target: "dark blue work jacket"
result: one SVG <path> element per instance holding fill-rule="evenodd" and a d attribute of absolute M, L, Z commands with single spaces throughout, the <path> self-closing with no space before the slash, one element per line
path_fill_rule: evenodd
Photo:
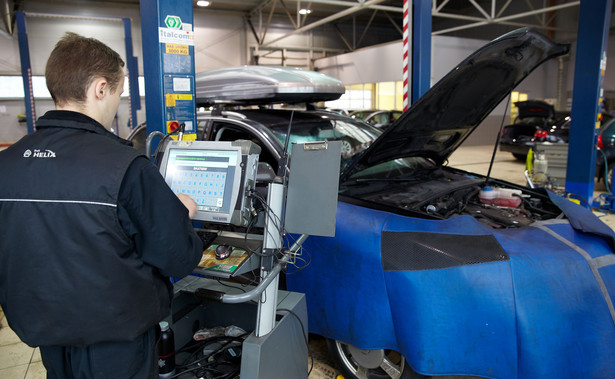
<path fill-rule="evenodd" d="M 125 225 L 131 217 L 139 222 L 141 206 L 157 207 L 145 196 L 144 204 L 119 204 L 124 181 L 137 183 L 131 186 L 144 187 L 142 181 L 125 177 L 130 166 L 137 161 L 153 166 L 123 140 L 110 133 L 94 120 L 74 112 L 52 111 L 38 120 L 36 132 L 23 138 L 0 154 L 0 291 L 0 302 L 10 325 L 20 338 L 30 346 L 52 345 L 83 346 L 101 342 L 131 340 L 138 336 L 169 314 L 171 293 L 167 275 L 185 276 L 198 262 L 203 248 L 190 226 L 186 210 L 168 188 L 154 167 L 143 167 L 154 172 L 152 179 L 163 202 L 171 203 L 181 219 L 175 220 L 163 216 L 156 220 L 146 220 L 148 226 L 135 233 L 136 227 Z M 134 239 L 161 232 L 170 222 L 175 222 L 183 233 L 176 242 L 155 243 L 160 251 L 152 261 L 164 262 L 164 254 L 180 256 L 172 268 L 156 266 L 144 261 L 144 254 Z M 131 188 L 134 198 L 141 199 L 140 193 L 148 193 L 149 188 Z M 124 223 L 117 213 L 124 214 Z M 179 252 L 172 252 L 174 244 Z"/>

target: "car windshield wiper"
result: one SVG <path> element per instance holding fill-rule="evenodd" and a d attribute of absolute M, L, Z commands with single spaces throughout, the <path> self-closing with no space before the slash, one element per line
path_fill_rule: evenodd
<path fill-rule="evenodd" d="M 416 176 L 405 178 L 401 177 L 393 178 L 358 178 L 351 180 L 345 182 L 340 185 L 342 186 L 348 186 L 368 184 L 375 183 L 416 183 L 424 181 L 426 179 L 426 175 L 422 175 L 420 176 Z"/>
<path fill-rule="evenodd" d="M 392 182 L 406 182 L 419 181 L 421 180 L 414 177 L 412 178 L 359 178 L 347 181 L 341 184 L 343 185 L 347 185 L 360 184 L 369 183 Z"/>
<path fill-rule="evenodd" d="M 433 179 L 433 173 L 439 169 L 438 167 L 435 168 L 418 170 L 413 172 L 411 177 L 394 177 L 372 178 L 358 178 L 349 180 L 341 184 L 341 186 L 350 185 L 356 185 L 374 183 L 406 183 L 421 182 L 427 179 Z"/>

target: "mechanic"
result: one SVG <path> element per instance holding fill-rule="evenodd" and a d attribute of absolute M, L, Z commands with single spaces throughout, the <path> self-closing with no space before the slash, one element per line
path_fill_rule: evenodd
<path fill-rule="evenodd" d="M 33 347 L 38 345 L 49 378 L 157 378 L 156 330 L 158 322 L 169 315 L 172 287 L 168 277 L 184 277 L 197 265 L 202 255 L 202 242 L 193 230 L 190 218 L 196 211 L 196 204 L 187 196 L 175 196 L 152 163 L 123 140 L 105 129 L 110 127 L 118 108 L 124 82 L 123 61 L 117 53 L 98 40 L 68 32 L 56 45 L 47 62 L 45 77 L 56 108 L 38 119 L 36 132 L 25 137 L 0 153 L 0 222 L 2 226 L 0 241 L 0 302 L 10 326 L 23 341 Z"/>

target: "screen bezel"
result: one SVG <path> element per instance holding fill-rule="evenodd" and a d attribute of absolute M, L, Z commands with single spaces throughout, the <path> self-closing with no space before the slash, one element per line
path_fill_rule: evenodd
<path fill-rule="evenodd" d="M 237 206 L 241 193 L 242 167 L 242 151 L 240 146 L 232 146 L 230 142 L 194 141 L 172 141 L 167 144 L 162 162 L 160 167 L 160 171 L 166 183 L 171 187 L 169 183 L 170 178 L 169 173 L 169 159 L 171 155 L 171 150 L 187 151 L 230 152 L 236 154 L 236 165 L 233 170 L 233 181 L 232 186 L 225 186 L 225 197 L 227 191 L 230 191 L 230 205 L 227 211 L 223 212 L 204 210 L 198 210 L 192 220 L 199 221 L 228 224 L 230 223 Z"/>

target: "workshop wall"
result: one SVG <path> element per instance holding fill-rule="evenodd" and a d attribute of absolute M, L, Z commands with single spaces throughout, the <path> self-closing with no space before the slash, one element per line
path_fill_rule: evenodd
<path fill-rule="evenodd" d="M 283 40 L 284 46 L 296 46 L 298 50 L 282 52 L 258 50 L 255 38 L 241 17 L 195 9 L 194 14 L 195 42 L 195 71 L 199 72 L 221 67 L 248 64 L 257 56 L 260 64 L 279 64 L 307 66 L 311 63 L 298 51 L 307 46 L 317 46 L 325 49 L 336 49 L 344 47 L 342 41 L 326 25 L 300 35 L 293 35 Z M 26 18 L 30 46 L 31 62 L 34 75 L 43 75 L 45 62 L 56 41 L 68 30 L 100 39 L 115 49 L 125 58 L 123 26 L 121 22 L 89 21 L 56 17 L 31 17 Z M 315 68 L 339 78 L 346 84 L 371 83 L 402 80 L 401 41 L 358 50 L 353 53 L 315 60 Z M 74 2 L 31 0 L 23 4 L 25 12 L 93 17 L 128 17 L 132 19 L 133 49 L 139 63 L 139 74 L 143 74 L 142 45 L 139 7 L 135 5 L 87 3 L 76 6 Z M 432 85 L 466 56 L 487 41 L 483 40 L 443 36 L 434 36 L 432 43 L 432 64 L 431 79 Z M 557 98 L 557 62 L 548 62 L 531 75 L 519 88 L 531 98 Z M 20 98 L 0 101 L 0 143 L 15 141 L 26 133 L 25 123 L 19 121 L 17 115 L 25 113 L 25 106 Z M 21 75 L 17 37 L 16 31 L 13 36 L 0 35 L 0 49 L 4 53 L 0 63 L 0 75 Z M 506 109 L 502 103 L 471 137 L 470 142 L 478 144 L 489 144 L 497 135 L 491 131 L 499 126 Z M 125 137 L 128 133 L 128 99 L 123 99 L 118 115 L 119 135 Z M 565 67 L 566 77 L 564 81 L 567 96 L 571 94 L 574 52 Z M 274 23 L 268 29 L 267 40 L 273 40 L 291 31 Z M 36 115 L 40 116 L 53 107 L 52 99 L 40 99 L 36 98 Z M 615 76 L 607 69 L 604 88 L 607 94 L 615 92 Z M 141 93 L 142 98 L 137 123 L 145 122 L 145 102 Z M 316 51 L 310 58 L 317 58 L 320 53 Z M 271 47 L 282 46 L 276 42 Z"/>
<path fill-rule="evenodd" d="M 33 75 L 44 75 L 44 66 L 53 47 L 59 38 L 68 30 L 91 37 L 97 38 L 111 46 L 125 59 L 124 33 L 122 22 L 97 21 L 54 17 L 50 15 L 64 15 L 86 17 L 101 17 L 130 18 L 132 27 L 133 50 L 139 64 L 139 74 L 143 76 L 142 41 L 139 7 L 134 5 L 90 3 L 75 6 L 74 2 L 28 0 L 23 5 L 23 10 L 27 13 L 45 13 L 48 17 L 26 17 L 32 69 Z M 242 18 L 222 13 L 212 13 L 204 10 L 194 9 L 195 49 L 195 73 L 221 67 L 249 64 L 251 47 L 255 42 L 251 32 L 247 31 Z M 25 123 L 19 122 L 18 115 L 25 113 L 25 106 L 22 99 L 17 98 L 0 101 L 0 143 L 12 143 L 27 133 Z M 12 35 L 0 34 L 0 49 L 3 53 L 0 63 L 0 75 L 10 75 L 21 76 L 20 61 L 17 31 Z M 312 43 L 320 46 L 326 45 L 328 38 L 323 30 L 285 39 L 284 43 L 290 43 L 302 48 Z M 129 118 L 128 99 L 123 99 L 119 110 L 118 117 L 119 133 L 124 138 L 129 132 L 127 124 Z M 287 54 L 286 61 L 274 54 L 267 54 L 267 59 L 262 58 L 262 64 L 299 64 L 304 66 L 308 63 L 304 60 L 293 62 Z M 44 99 L 35 98 L 36 116 L 44 114 L 46 110 L 54 108 L 50 98 Z M 289 30 L 272 26 L 268 32 L 268 39 L 273 39 L 289 32 Z M 141 108 L 138 112 L 136 125 L 145 121 L 145 102 L 142 94 Z M 339 47 L 337 40 L 332 46 Z"/>

